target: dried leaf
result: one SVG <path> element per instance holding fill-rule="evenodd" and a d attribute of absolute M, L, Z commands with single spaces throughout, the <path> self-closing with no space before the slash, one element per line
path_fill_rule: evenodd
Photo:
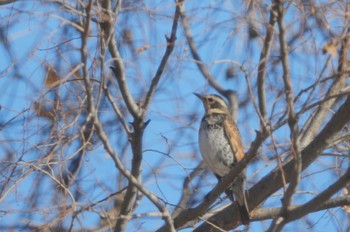
<path fill-rule="evenodd" d="M 37 102 L 35 102 L 33 107 L 35 112 L 36 112 L 37 116 L 43 117 L 52 120 L 54 119 L 54 114 L 51 110 L 47 110 L 41 103 Z"/>
<path fill-rule="evenodd" d="M 60 84 L 61 80 L 61 79 L 56 72 L 52 66 L 48 65 L 46 66 L 47 72 L 45 79 L 45 85 L 47 88 L 51 88 L 55 87 Z"/>
<path fill-rule="evenodd" d="M 226 79 L 228 79 L 236 77 L 238 75 L 238 71 L 236 66 L 234 65 L 229 65 L 231 66 L 227 67 L 225 74 L 226 74 Z"/>
<path fill-rule="evenodd" d="M 259 30 L 257 24 L 253 22 L 249 22 L 248 27 L 248 31 L 249 39 L 254 39 L 258 37 L 259 37 Z"/>
<path fill-rule="evenodd" d="M 123 42 L 126 44 L 132 44 L 133 38 L 131 30 L 127 29 L 126 28 L 123 32 L 123 36 L 122 39 L 123 37 Z"/>
<path fill-rule="evenodd" d="M 116 196 L 114 198 L 114 207 L 111 209 L 104 212 L 101 212 L 100 217 L 101 215 L 101 225 L 106 226 L 114 226 L 120 214 L 120 212 L 123 202 L 125 198 L 126 191 L 125 190 L 121 192 Z"/>
<path fill-rule="evenodd" d="M 140 53 L 141 53 L 149 49 L 150 47 L 151 46 L 147 44 L 142 47 L 137 48 L 137 52 Z"/>
<path fill-rule="evenodd" d="M 332 39 L 326 43 L 323 47 L 322 50 L 323 54 L 328 53 L 333 56 L 333 57 L 337 55 L 337 53 L 338 41 L 334 39 Z"/>

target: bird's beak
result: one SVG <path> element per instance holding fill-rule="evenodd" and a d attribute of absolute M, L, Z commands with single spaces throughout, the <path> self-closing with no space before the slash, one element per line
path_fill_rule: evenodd
<path fill-rule="evenodd" d="M 193 94 L 203 101 L 204 97 L 203 95 L 197 93 L 193 93 Z"/>

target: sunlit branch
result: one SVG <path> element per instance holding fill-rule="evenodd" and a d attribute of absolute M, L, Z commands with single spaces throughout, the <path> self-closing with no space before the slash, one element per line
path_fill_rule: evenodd
<path fill-rule="evenodd" d="M 348 97 L 346 101 L 337 111 L 311 143 L 301 151 L 302 163 L 302 170 L 304 170 L 321 154 L 323 150 L 327 148 L 332 141 L 332 139 L 350 120 L 350 111 L 348 110 L 350 106 L 350 97 Z M 258 206 L 272 194 L 283 186 L 282 178 L 280 169 L 276 169 L 264 177 L 248 191 L 248 196 L 249 208 L 253 209 Z M 240 221 L 238 214 L 238 212 L 234 206 L 230 206 L 209 219 L 211 222 L 215 222 L 216 225 L 222 228 L 231 229 L 239 225 Z M 283 163 L 282 167 L 287 182 L 291 181 L 291 176 L 294 172 L 294 159 Z M 208 224 L 204 224 L 198 227 L 198 231 L 202 229 L 209 231 L 210 226 Z M 233 219 L 232 215 L 236 215 Z"/>
<path fill-rule="evenodd" d="M 176 2 L 176 8 L 175 13 L 173 19 L 173 23 L 170 38 L 166 37 L 167 43 L 165 54 L 164 54 L 160 64 L 155 75 L 152 80 L 150 87 L 147 93 L 143 107 L 144 113 L 148 110 L 150 104 L 154 96 L 156 89 L 169 58 L 175 46 L 176 36 L 178 26 L 178 22 L 180 15 L 181 9 L 183 6 L 183 0 L 179 0 L 177 1 Z"/>
<path fill-rule="evenodd" d="M 165 206 L 158 200 L 157 196 L 143 187 L 143 186 L 131 173 L 123 164 L 113 149 L 110 143 L 107 135 L 104 131 L 100 122 L 96 120 L 95 122 L 96 130 L 103 144 L 105 149 L 110 155 L 114 162 L 116 167 L 131 183 L 134 186 L 144 194 L 160 211 L 163 215 L 163 217 L 166 223 L 168 231 L 172 231 L 175 232 L 173 221 L 169 212 Z"/>
<path fill-rule="evenodd" d="M 350 40 L 348 35 L 349 29 L 347 24 L 345 32 L 345 36 L 341 40 L 341 48 L 339 53 L 337 73 L 339 75 L 334 81 L 331 86 L 326 93 L 325 98 L 338 94 L 341 91 L 345 84 L 350 71 L 348 67 L 348 51 Z M 337 99 L 333 99 L 325 102 L 319 106 L 317 110 L 310 118 L 310 123 L 305 126 L 307 126 L 303 131 L 300 141 L 302 141 L 301 147 L 306 146 L 314 136 L 317 130 L 328 114 L 330 109 L 333 105 Z"/>
<path fill-rule="evenodd" d="M 104 0 L 101 4 L 103 9 L 104 19 L 100 24 L 103 29 L 106 33 L 106 41 L 108 41 L 108 45 L 109 51 L 112 57 L 115 65 L 111 67 L 113 71 L 118 82 L 120 91 L 122 95 L 126 105 L 131 115 L 135 118 L 139 117 L 141 112 L 139 107 L 134 100 L 131 94 L 127 83 L 124 64 L 122 58 L 119 53 L 117 40 L 115 37 L 115 32 L 114 28 L 115 16 L 112 15 L 111 4 L 111 0 Z M 120 2 L 122 1 L 117 1 Z"/>
<path fill-rule="evenodd" d="M 274 26 L 276 21 L 276 8 L 274 3 L 271 7 L 270 13 L 270 17 L 269 22 L 267 26 L 266 35 L 264 40 L 264 44 L 260 55 L 258 70 L 257 83 L 258 91 L 259 109 L 262 121 L 261 126 L 265 127 L 267 122 L 266 101 L 265 81 L 266 77 L 267 67 L 267 63 L 269 56 L 273 39 L 275 30 Z"/>
<path fill-rule="evenodd" d="M 285 192 L 282 202 L 282 212 L 280 216 L 275 218 L 272 222 L 270 226 L 269 231 L 279 231 L 280 229 L 275 230 L 275 226 L 281 221 L 285 220 L 285 215 L 288 214 L 289 210 L 292 200 L 292 198 L 297 188 L 298 182 L 299 184 L 302 168 L 302 163 L 301 154 L 299 150 L 299 138 L 298 119 L 296 116 L 294 106 L 292 85 L 290 77 L 290 70 L 288 54 L 288 45 L 286 41 L 286 31 L 284 22 L 284 18 L 285 12 L 282 0 L 277 0 L 273 2 L 276 6 L 277 16 L 277 22 L 279 30 L 279 34 L 281 61 L 283 69 L 283 79 L 285 90 L 285 95 L 287 103 L 288 120 L 288 124 L 290 129 L 291 149 L 291 153 L 294 159 L 293 173 L 291 176 L 290 182 Z"/>

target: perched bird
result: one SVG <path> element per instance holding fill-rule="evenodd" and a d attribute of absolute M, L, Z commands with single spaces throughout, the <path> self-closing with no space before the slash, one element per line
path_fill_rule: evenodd
<path fill-rule="evenodd" d="M 244 151 L 240 135 L 238 129 L 229 112 L 229 110 L 224 100 L 219 96 L 214 94 L 202 95 L 194 93 L 203 103 L 205 110 L 205 114 L 201 122 L 199 133 L 199 146 L 201 154 L 206 164 L 209 168 L 215 174 L 219 181 L 224 176 L 244 157 Z M 249 211 L 246 199 L 244 187 L 245 169 L 226 192 L 229 198 L 234 202 L 233 195 L 235 196 L 239 210 L 242 223 L 247 226 L 250 222 Z"/>

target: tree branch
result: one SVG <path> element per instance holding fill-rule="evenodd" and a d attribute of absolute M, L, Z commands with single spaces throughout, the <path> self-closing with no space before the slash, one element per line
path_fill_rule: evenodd
<path fill-rule="evenodd" d="M 183 183 L 182 193 L 181 197 L 179 201 L 176 205 L 176 208 L 172 216 L 173 218 L 177 217 L 180 213 L 186 210 L 188 201 L 190 197 L 192 192 L 191 189 L 192 189 L 191 186 L 192 179 L 196 177 L 202 170 L 204 165 L 203 164 L 203 160 L 185 179 Z"/>
<path fill-rule="evenodd" d="M 287 222 L 293 221 L 306 215 L 310 212 L 314 211 L 320 208 L 336 193 L 343 188 L 349 183 L 350 179 L 350 169 L 348 169 L 344 175 L 343 175 L 334 183 L 325 190 L 312 199 L 308 202 L 304 204 L 297 207 L 289 212 L 287 216 Z"/>
<path fill-rule="evenodd" d="M 219 83 L 212 76 L 207 68 L 203 62 L 199 54 L 193 38 L 189 24 L 186 16 L 184 7 L 181 7 L 180 16 L 181 14 L 181 21 L 187 40 L 192 56 L 194 59 L 197 65 L 198 69 L 199 69 L 203 76 L 214 89 L 226 98 L 229 102 L 232 107 L 235 103 L 230 101 L 235 100 L 236 100 L 234 91 L 221 87 Z"/>
<path fill-rule="evenodd" d="M 305 170 L 321 153 L 325 149 L 332 143 L 333 139 L 336 135 L 344 126 L 344 125 L 350 121 L 350 96 L 346 100 L 336 112 L 326 125 L 309 145 L 301 151 L 302 163 L 302 170 Z M 264 177 L 249 190 L 247 195 L 248 197 L 249 209 L 253 209 L 257 207 L 272 194 L 283 186 L 281 171 L 280 169 L 276 169 Z M 231 206 L 226 208 L 208 220 L 221 228 L 227 229 L 231 229 L 239 225 L 240 221 L 238 212 L 234 206 Z M 283 171 L 287 182 L 291 182 L 290 181 L 294 172 L 294 160 L 289 160 L 283 164 Z M 193 231 L 211 231 L 211 226 L 205 223 Z"/>
<path fill-rule="evenodd" d="M 152 80 L 150 87 L 147 93 L 145 101 L 143 107 L 144 113 L 147 111 L 152 100 L 158 84 L 160 80 L 162 74 L 170 56 L 174 48 L 176 39 L 176 34 L 178 26 L 178 19 L 179 19 L 182 6 L 184 0 L 177 0 L 176 3 L 176 9 L 174 14 L 173 21 L 172 29 L 170 38 L 166 37 L 167 43 L 167 47 L 160 64 L 155 75 Z"/>
<path fill-rule="evenodd" d="M 267 32 L 264 41 L 264 45 L 261 52 L 259 61 L 257 81 L 258 91 L 259 109 L 262 120 L 264 120 L 260 123 L 265 127 L 267 122 L 266 101 L 265 83 L 266 73 L 267 67 L 266 66 L 271 47 L 274 34 L 274 25 L 276 21 L 276 8 L 274 3 L 271 7 L 270 14 L 269 23 L 267 26 Z"/>
<path fill-rule="evenodd" d="M 135 118 L 140 116 L 141 114 L 139 106 L 135 102 L 131 94 L 127 83 L 123 61 L 119 53 L 117 42 L 115 36 L 114 25 L 115 19 L 113 19 L 110 0 L 103 0 L 101 4 L 103 9 L 103 16 L 104 14 L 103 21 L 99 23 L 103 29 L 106 33 L 105 38 L 107 42 L 108 40 L 108 45 L 109 51 L 113 59 L 114 63 L 114 67 L 111 67 L 115 75 L 119 85 L 119 87 L 127 108 L 131 115 Z M 120 3 L 121 5 L 121 0 L 117 2 L 119 2 Z M 119 8 L 115 9 L 118 10 Z"/>
<path fill-rule="evenodd" d="M 107 135 L 104 131 L 100 122 L 96 119 L 95 121 L 94 119 L 94 126 L 95 124 L 97 134 L 98 134 L 103 145 L 105 150 L 106 150 L 113 160 L 116 167 L 129 181 L 129 182 L 143 193 L 158 209 L 163 215 L 163 219 L 165 220 L 167 230 L 172 232 L 176 231 L 174 227 L 173 221 L 171 217 L 170 213 L 167 209 L 158 199 L 156 195 L 146 189 L 140 184 L 139 180 L 134 177 L 131 173 L 123 164 L 116 153 L 115 152 L 109 142 L 108 136 Z"/>
<path fill-rule="evenodd" d="M 81 41 L 82 39 L 81 52 L 81 58 L 83 65 L 83 79 L 87 96 L 88 106 L 88 111 L 89 113 L 87 121 L 89 120 L 89 117 L 95 117 L 96 112 L 95 109 L 94 104 L 94 100 L 92 94 L 92 89 L 88 72 L 87 61 L 87 39 L 89 34 L 91 19 L 91 12 L 92 0 L 89 0 L 89 1 L 85 7 L 86 14 L 86 18 L 84 24 L 84 31 L 82 32 L 82 36 Z"/>
<path fill-rule="evenodd" d="M 307 208 L 307 213 L 317 212 L 320 211 L 333 208 L 345 206 L 350 204 L 350 195 L 345 195 L 347 196 L 342 196 L 331 199 L 326 200 L 323 202 L 317 207 L 311 210 Z M 283 209 L 279 208 L 259 208 L 261 209 L 257 209 L 252 212 L 251 216 L 252 221 L 259 221 L 271 219 L 276 217 L 280 215 Z M 301 205 L 290 206 L 290 212 L 292 212 L 298 208 L 304 206 L 305 204 Z"/>
<path fill-rule="evenodd" d="M 3 5 L 12 3 L 18 1 L 16 0 L 0 0 L 0 5 Z"/>
<path fill-rule="evenodd" d="M 338 63 L 337 73 L 339 74 L 339 77 L 334 79 L 334 81 L 330 88 L 329 88 L 325 97 L 333 96 L 339 93 L 345 84 L 350 71 L 348 64 L 347 52 L 349 47 L 349 35 L 347 34 L 342 38 L 340 53 Z M 302 135 L 300 137 L 300 141 L 302 141 L 301 148 L 307 145 L 317 131 L 320 125 L 323 121 L 329 112 L 329 110 L 334 103 L 335 103 L 336 99 L 332 99 L 320 105 L 315 113 L 310 117 L 309 122 L 310 122 L 303 131 Z M 349 33 L 349 29 L 348 27 L 345 33 Z"/>
<path fill-rule="evenodd" d="M 280 216 L 275 218 L 272 222 L 270 227 L 268 231 L 275 231 L 275 226 L 282 220 L 283 222 L 287 213 L 288 215 L 289 207 L 291 204 L 292 198 L 297 188 L 299 182 L 302 169 L 302 163 L 301 154 L 299 151 L 299 141 L 298 137 L 299 133 L 298 124 L 298 120 L 296 116 L 294 108 L 293 93 L 292 86 L 290 78 L 290 71 L 288 55 L 288 47 L 285 36 L 284 11 L 283 0 L 277 0 L 273 2 L 276 6 L 277 12 L 277 21 L 279 29 L 279 35 L 281 59 L 283 70 L 283 78 L 285 89 L 285 93 L 287 104 L 288 120 L 288 124 L 290 129 L 291 149 L 291 153 L 294 159 L 294 164 L 292 177 L 288 186 L 285 192 L 282 203 L 282 212 Z M 282 227 L 276 230 L 279 231 Z"/>
<path fill-rule="evenodd" d="M 237 164 L 235 166 L 211 191 L 207 194 L 203 202 L 196 207 L 186 210 L 182 212 L 177 216 L 173 219 L 176 230 L 177 229 L 196 224 L 198 221 L 200 216 L 202 216 L 206 213 L 208 209 L 223 192 L 232 184 L 242 171 L 252 159 L 254 159 L 256 155 L 259 148 L 264 140 L 267 136 L 267 134 L 262 134 L 258 132 L 256 137 L 250 148 L 243 159 Z M 165 226 L 164 226 L 157 230 L 157 232 L 166 232 L 167 230 Z M 237 216 L 237 220 L 241 221 L 240 220 Z M 237 213 L 238 216 L 238 210 Z"/>
<path fill-rule="evenodd" d="M 158 83 L 167 61 L 174 47 L 176 37 L 177 21 L 179 17 L 179 7 L 181 6 L 181 2 L 177 4 L 174 18 L 171 37 L 168 41 L 168 45 L 164 56 L 158 69 L 157 73 L 153 79 L 143 107 L 142 112 L 138 117 L 134 119 L 133 125 L 134 131 L 131 135 L 132 147 L 133 155 L 132 164 L 132 168 L 131 172 L 133 176 L 140 180 L 141 176 L 142 154 L 142 142 L 143 134 L 144 130 L 147 125 L 144 121 L 145 114 L 147 110 L 155 92 Z M 137 192 L 136 191 L 137 189 L 131 185 L 129 185 L 121 211 L 121 215 L 125 216 L 117 219 L 117 224 L 114 231 L 123 231 L 128 220 L 126 216 L 131 213 L 134 208 L 132 202 Z"/>

